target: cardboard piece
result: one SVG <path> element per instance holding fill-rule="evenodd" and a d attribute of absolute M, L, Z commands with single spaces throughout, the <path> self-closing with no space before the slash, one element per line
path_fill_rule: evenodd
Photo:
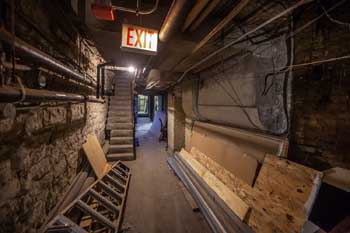
<path fill-rule="evenodd" d="M 217 162 L 223 167 L 248 184 L 252 186 L 255 178 L 258 165 L 258 161 L 256 159 L 245 152 L 238 143 L 229 138 L 222 136 L 218 136 L 217 134 L 210 132 L 206 132 L 198 128 L 192 132 L 191 141 L 191 149 L 194 147 L 203 152 Z"/>

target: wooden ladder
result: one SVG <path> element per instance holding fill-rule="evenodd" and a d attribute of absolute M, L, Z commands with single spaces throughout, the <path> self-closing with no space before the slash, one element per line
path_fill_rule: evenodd
<path fill-rule="evenodd" d="M 60 232 L 85 233 L 89 232 L 100 233 L 116 233 L 119 231 L 121 223 L 131 174 L 129 169 L 126 165 L 119 161 L 114 164 L 109 172 L 101 178 L 97 180 L 85 191 L 80 195 L 47 225 L 45 232 L 56 233 Z M 80 213 L 77 220 L 77 213 Z"/>

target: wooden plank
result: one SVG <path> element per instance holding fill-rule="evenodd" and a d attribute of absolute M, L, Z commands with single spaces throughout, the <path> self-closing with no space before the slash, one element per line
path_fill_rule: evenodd
<path fill-rule="evenodd" d="M 322 175 L 322 173 L 279 157 L 271 155 L 266 156 L 257 178 L 254 188 L 250 186 L 237 177 L 232 173 L 224 168 L 210 157 L 196 149 L 191 151 L 191 155 L 211 172 L 220 180 L 232 191 L 252 208 L 251 213 L 247 220 L 248 225 L 256 232 L 264 232 L 268 233 L 273 232 L 279 232 L 284 233 L 293 232 L 300 232 L 300 228 L 307 219 L 306 213 L 304 210 L 304 205 L 307 201 L 313 187 L 313 182 L 316 177 Z"/>
<path fill-rule="evenodd" d="M 243 221 L 250 207 L 244 202 L 235 194 L 224 184 L 209 171 L 197 161 L 186 151 L 183 148 L 179 154 L 193 169 L 204 181 L 208 185 L 225 203 L 239 218 Z"/>
<path fill-rule="evenodd" d="M 350 192 L 350 170 L 347 170 L 343 168 L 337 167 L 333 168 L 324 171 L 323 183 L 324 182 L 331 185 L 343 190 L 347 192 Z"/>
<path fill-rule="evenodd" d="M 95 134 L 91 134 L 87 136 L 87 140 L 85 144 L 83 144 L 83 149 L 88 160 L 96 175 L 98 179 L 100 179 L 110 170 L 110 166 L 107 162 L 105 155 L 97 138 Z"/>
<path fill-rule="evenodd" d="M 192 54 L 196 52 L 201 48 L 213 37 L 225 27 L 227 23 L 228 23 L 241 12 L 242 9 L 248 4 L 250 0 L 241 0 L 232 10 L 219 24 L 214 27 L 214 29 L 209 32 L 209 34 L 202 39 L 194 49 L 193 48 Z"/>
<path fill-rule="evenodd" d="M 199 208 L 197 204 L 189 192 L 183 184 L 182 182 L 179 182 L 179 184 L 186 200 L 189 204 L 191 207 L 192 211 L 199 211 Z"/>

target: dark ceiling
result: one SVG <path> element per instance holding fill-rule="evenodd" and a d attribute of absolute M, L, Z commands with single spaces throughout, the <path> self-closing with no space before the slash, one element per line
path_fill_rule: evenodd
<path fill-rule="evenodd" d="M 106 61 L 114 63 L 119 66 L 134 66 L 141 70 L 145 67 L 147 67 L 145 74 L 138 77 L 138 84 L 144 89 L 149 82 L 150 77 L 146 77 L 151 69 L 157 69 L 161 71 L 155 73 L 160 74 L 158 78 L 158 84 L 153 87 L 156 89 L 165 89 L 185 71 L 189 67 L 204 57 L 223 46 L 227 38 L 233 38 L 241 35 L 243 31 L 255 27 L 260 23 L 268 19 L 272 16 L 282 11 L 285 5 L 292 4 L 292 1 L 288 1 L 254 0 L 219 0 L 185 1 L 187 8 L 181 11 L 181 19 L 175 34 L 165 43 L 160 40 L 158 46 L 158 54 L 154 56 L 122 51 L 120 50 L 122 24 L 126 23 L 155 29 L 160 31 L 169 11 L 172 11 L 173 0 L 160 0 L 157 10 L 153 13 L 148 15 L 138 15 L 131 13 L 119 11 L 115 11 L 115 22 L 110 22 L 97 20 L 91 11 L 91 4 L 98 1 L 87 0 L 85 7 L 85 23 L 90 30 L 98 49 Z M 247 2 L 242 9 L 238 10 L 238 14 L 226 23 L 224 27 L 203 46 L 198 51 L 194 52 L 194 49 L 202 39 L 206 36 L 231 13 L 243 2 Z M 136 0 L 130 0 L 126 1 L 113 1 L 111 4 L 131 8 L 136 8 Z M 151 9 L 157 0 L 141 0 L 141 9 Z M 266 28 L 264 33 L 268 34 L 269 30 L 278 29 L 285 26 L 283 18 L 276 24 L 271 24 L 270 28 Z M 225 53 L 230 54 L 239 54 L 240 48 L 229 48 Z M 213 64 L 219 59 L 214 57 L 212 61 L 199 67 L 201 69 Z M 191 15 L 194 19 L 185 30 L 184 26 Z M 108 5 L 109 0 L 99 1 Z M 259 19 L 255 17 L 257 12 L 259 12 Z M 77 5 L 78 0 L 73 0 Z M 177 3 L 181 0 L 174 1 Z"/>

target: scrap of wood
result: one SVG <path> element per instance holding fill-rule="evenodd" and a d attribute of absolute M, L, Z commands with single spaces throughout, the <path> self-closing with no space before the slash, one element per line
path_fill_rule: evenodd
<path fill-rule="evenodd" d="M 250 207 L 244 202 L 224 184 L 206 168 L 193 158 L 193 156 L 183 149 L 182 149 L 179 154 L 184 161 L 197 173 L 199 177 L 201 177 L 206 184 L 218 195 L 228 207 L 230 209 L 243 221 L 247 214 Z"/>
<path fill-rule="evenodd" d="M 191 207 L 192 211 L 199 211 L 199 208 L 197 204 L 190 193 L 189 192 L 183 184 L 182 182 L 179 182 L 182 192 L 183 190 L 184 196 L 185 198 L 187 202 L 188 202 Z"/>
<path fill-rule="evenodd" d="M 347 192 L 350 192 L 350 170 L 338 167 L 334 167 L 336 168 L 332 168 L 325 171 L 324 172 L 323 182 L 343 190 Z"/>
<path fill-rule="evenodd" d="M 85 144 L 83 144 L 83 149 L 88 160 L 98 179 L 102 178 L 111 168 L 109 164 L 107 162 L 105 155 L 97 138 L 95 134 L 90 134 L 87 136 L 87 140 Z"/>

